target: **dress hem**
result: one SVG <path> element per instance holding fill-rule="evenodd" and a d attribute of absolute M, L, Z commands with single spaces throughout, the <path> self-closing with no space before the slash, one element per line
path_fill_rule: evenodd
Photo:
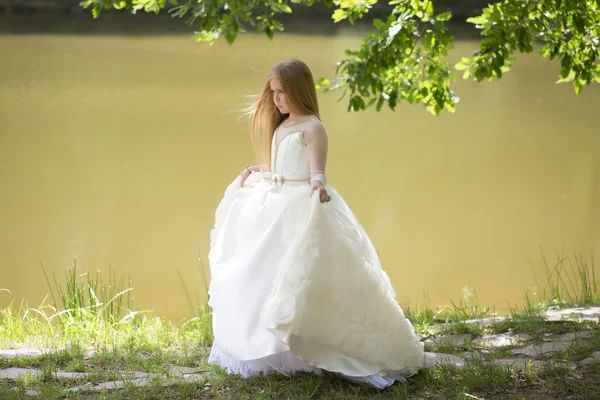
<path fill-rule="evenodd" d="M 266 376 L 278 373 L 288 377 L 302 372 L 320 375 L 324 371 L 330 372 L 335 374 L 346 380 L 356 383 L 372 386 L 381 390 L 397 382 L 406 382 L 406 378 L 400 375 L 389 375 L 349 376 L 339 372 L 331 371 L 313 366 L 298 358 L 289 351 L 274 354 L 258 359 L 243 361 L 232 358 L 222 351 L 218 345 L 214 342 L 208 361 L 209 364 L 218 366 L 224 369 L 230 374 L 240 375 L 242 378 L 247 379 L 254 377 Z"/>

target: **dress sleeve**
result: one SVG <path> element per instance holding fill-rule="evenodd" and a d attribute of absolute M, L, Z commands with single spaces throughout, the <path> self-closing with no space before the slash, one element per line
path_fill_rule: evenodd
<path fill-rule="evenodd" d="M 311 181 L 319 180 L 324 187 L 326 184 L 326 176 L 325 172 L 326 166 L 328 147 L 328 139 L 326 131 L 323 125 L 320 122 L 309 126 L 302 132 L 303 138 L 307 145 L 307 149 L 309 161 L 310 175 Z"/>

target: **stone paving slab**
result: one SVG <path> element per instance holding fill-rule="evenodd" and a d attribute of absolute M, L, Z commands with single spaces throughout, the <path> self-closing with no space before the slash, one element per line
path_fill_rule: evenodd
<path fill-rule="evenodd" d="M 187 374 L 183 376 L 184 381 L 188 382 L 189 383 L 197 383 L 202 382 L 207 378 L 205 377 L 211 373 L 209 372 L 203 372 L 201 373 L 191 374 Z"/>
<path fill-rule="evenodd" d="M 14 367 L 0 370 L 0 379 L 7 379 L 14 380 L 28 375 L 38 377 L 42 376 L 42 372 L 36 369 L 22 368 L 17 368 Z"/>
<path fill-rule="evenodd" d="M 139 371 L 125 374 L 132 379 L 110 381 L 94 384 L 89 383 L 68 389 L 73 392 L 90 392 L 121 389 L 128 385 L 132 385 L 137 387 L 144 386 L 149 384 L 154 375 Z M 41 377 L 43 374 L 41 370 L 26 368 L 8 368 L 0 370 L 0 379 L 4 379 L 15 380 L 27 376 Z M 199 368 L 173 367 L 171 371 L 187 382 L 203 382 L 206 376 L 209 372 L 199 370 Z M 67 379 L 71 380 L 80 379 L 85 379 L 86 374 L 82 373 L 61 371 L 57 371 L 54 375 L 60 379 Z M 30 394 L 36 396 L 37 392 Z M 164 383 L 165 387 L 170 383 Z"/>
<path fill-rule="evenodd" d="M 552 353 L 564 350 L 571 342 L 562 342 L 558 341 L 556 342 L 549 342 L 543 343 L 539 345 L 531 345 L 526 347 L 510 350 L 514 354 L 520 354 L 525 355 L 531 357 L 537 357 L 543 355 Z"/>
<path fill-rule="evenodd" d="M 185 367 L 177 366 L 173 366 L 169 368 L 170 373 L 174 375 L 181 376 L 191 374 L 195 374 L 201 372 L 206 372 L 199 368 Z"/>
<path fill-rule="evenodd" d="M 68 389 L 69 391 L 76 392 L 86 392 L 101 391 L 119 389 L 125 388 L 129 384 L 138 387 L 145 386 L 149 383 L 150 379 L 142 378 L 137 379 L 133 379 L 127 382 L 122 380 L 116 381 L 112 381 L 104 382 L 97 384 L 88 384 L 75 387 Z"/>
<path fill-rule="evenodd" d="M 581 365 L 590 365 L 596 363 L 600 363 L 600 351 L 595 351 L 597 352 L 592 353 L 589 357 L 585 359 L 580 362 Z"/>
<path fill-rule="evenodd" d="M 424 359 L 424 368 L 430 368 L 436 365 L 453 365 L 457 367 L 463 367 L 467 364 L 464 359 L 455 355 L 441 353 L 437 353 L 425 352 Z"/>
<path fill-rule="evenodd" d="M 92 392 L 105 391 L 125 388 L 128 385 L 132 385 L 136 387 L 147 386 L 153 377 L 149 375 L 145 378 L 133 379 L 129 381 L 120 380 L 104 382 L 97 384 L 87 384 L 67 389 L 73 392 Z M 200 373 L 186 374 L 182 376 L 183 380 L 187 382 L 194 383 L 203 382 L 206 376 L 210 374 L 209 372 L 204 372 Z M 162 386 L 169 386 L 170 382 L 164 382 Z"/>
<path fill-rule="evenodd" d="M 481 319 L 477 319 L 467 320 L 462 323 L 464 323 L 468 325 L 493 325 L 498 324 L 508 319 L 506 318 L 508 317 L 502 317 L 496 316 L 498 317 L 490 317 Z"/>
<path fill-rule="evenodd" d="M 590 336 L 591 335 L 591 331 L 587 330 L 581 330 L 583 331 L 569 332 L 560 336 L 560 341 L 567 342 L 574 341 L 586 338 Z"/>
<path fill-rule="evenodd" d="M 84 379 L 88 375 L 85 373 L 75 372 L 57 371 L 57 372 L 53 374 L 58 378 L 63 379 Z"/>
<path fill-rule="evenodd" d="M 129 377 L 135 379 L 145 379 L 151 377 L 152 375 L 148 373 L 139 371 L 136 371 L 132 372 L 126 372 L 125 374 Z"/>
<path fill-rule="evenodd" d="M 23 358 L 38 357 L 50 353 L 54 352 L 57 350 L 49 349 L 25 348 L 19 348 L 15 349 L 0 349 L 0 357 L 11 359 L 18 358 Z"/>
<path fill-rule="evenodd" d="M 501 334 L 485 336 L 473 340 L 473 344 L 478 345 L 486 345 L 494 348 L 508 346 L 517 344 L 520 341 L 528 341 L 534 338 L 528 334 L 522 333 L 517 334 L 511 333 L 506 334 Z"/>
<path fill-rule="evenodd" d="M 39 377 L 43 375 L 42 371 L 37 369 L 10 367 L 12 368 L 2 369 L 0 371 L 0 379 L 6 379 L 15 380 L 21 377 L 28 375 Z M 54 376 L 59 379 L 84 379 L 88 375 L 84 373 L 74 372 L 58 371 L 53 373 Z"/>
<path fill-rule="evenodd" d="M 546 319 L 550 321 L 571 320 L 586 321 L 584 320 L 591 321 L 600 322 L 600 307 L 579 307 L 577 308 L 571 308 L 559 310 L 550 310 L 545 313 Z"/>
<path fill-rule="evenodd" d="M 445 335 L 436 337 L 434 338 L 428 339 L 423 343 L 430 345 L 447 345 L 458 346 L 463 344 L 465 340 L 471 340 L 474 336 L 471 334 L 455 334 L 451 335 Z"/>
<path fill-rule="evenodd" d="M 445 329 L 450 329 L 455 326 L 461 324 L 465 324 L 470 326 L 477 325 L 485 326 L 488 325 L 493 325 L 498 324 L 508 319 L 507 317 L 487 317 L 489 318 L 467 320 L 459 322 L 455 322 L 439 323 L 431 325 L 430 328 L 435 331 L 442 331 Z"/>
<path fill-rule="evenodd" d="M 506 359 L 500 359 L 492 361 L 493 364 L 504 366 L 507 366 L 520 371 L 525 369 L 527 365 L 531 362 L 533 367 L 537 369 L 540 369 L 544 367 L 544 362 L 539 360 L 533 360 L 526 358 L 510 358 Z"/>
<path fill-rule="evenodd" d="M 478 360 L 482 360 L 484 359 L 484 355 L 477 351 L 467 351 L 461 354 L 461 356 L 466 360 L 471 360 L 475 359 Z"/>

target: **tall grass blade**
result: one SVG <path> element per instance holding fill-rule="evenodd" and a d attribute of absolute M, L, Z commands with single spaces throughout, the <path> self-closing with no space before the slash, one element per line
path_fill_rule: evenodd
<path fill-rule="evenodd" d="M 190 312 L 193 317 L 195 318 L 198 316 L 196 311 L 193 305 L 193 303 L 186 284 L 180 271 L 178 271 L 178 274 L 184 291 L 184 295 Z"/>
<path fill-rule="evenodd" d="M 44 274 L 50 293 L 51 296 L 55 307 L 57 306 L 57 304 L 56 299 L 54 295 L 54 291 L 52 289 L 52 285 L 51 287 L 50 281 L 47 274 L 43 264 L 41 260 L 38 255 L 38 260 Z"/>

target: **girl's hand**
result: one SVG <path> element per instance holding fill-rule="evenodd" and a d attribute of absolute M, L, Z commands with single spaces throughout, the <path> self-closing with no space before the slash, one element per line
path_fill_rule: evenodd
<path fill-rule="evenodd" d="M 250 166 L 245 169 L 244 169 L 240 175 L 242 179 L 241 184 L 243 188 L 244 184 L 244 183 L 249 176 L 250 176 L 251 172 L 260 172 L 260 167 L 258 166 Z"/>
<path fill-rule="evenodd" d="M 311 193 L 314 193 L 315 189 L 319 191 L 320 202 L 323 203 L 331 201 L 331 196 L 329 196 L 326 190 L 322 185 L 320 181 L 316 180 L 311 182 Z"/>

